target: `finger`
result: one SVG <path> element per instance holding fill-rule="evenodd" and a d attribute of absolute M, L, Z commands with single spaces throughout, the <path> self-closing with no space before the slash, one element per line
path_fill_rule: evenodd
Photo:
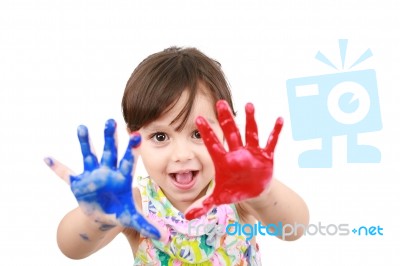
<path fill-rule="evenodd" d="M 129 143 L 124 156 L 121 160 L 119 166 L 120 171 L 125 177 L 130 178 L 132 177 L 132 173 L 134 162 L 134 156 L 132 152 L 132 148 L 135 148 L 139 146 L 141 141 L 141 135 L 137 133 L 132 133 L 130 137 Z"/>
<path fill-rule="evenodd" d="M 254 108 L 253 104 L 249 103 L 247 103 L 245 108 L 246 112 L 246 142 L 248 146 L 253 147 L 258 147 L 259 144 L 258 133 L 257 125 L 254 116 Z"/>
<path fill-rule="evenodd" d="M 120 206 L 122 208 L 115 209 L 117 218 L 120 223 L 125 227 L 131 227 L 133 228 L 143 235 L 155 239 L 160 239 L 161 235 L 160 231 L 156 226 L 156 225 L 146 219 L 141 212 L 137 210 L 133 201 L 132 200 L 133 198 L 131 194 L 125 198 L 121 198 L 122 201 L 124 201 L 124 204 Z"/>
<path fill-rule="evenodd" d="M 96 156 L 94 153 L 89 140 L 89 136 L 87 127 L 83 125 L 82 125 L 78 127 L 78 138 L 80 143 L 82 155 L 83 155 L 84 167 L 84 171 L 90 171 L 98 167 L 98 161 Z"/>
<path fill-rule="evenodd" d="M 226 152 L 222 144 L 208 123 L 205 118 L 204 118 L 200 116 L 196 118 L 196 124 L 201 136 L 208 151 L 213 161 L 216 162 L 220 161 L 221 157 L 223 157 L 224 156 Z"/>
<path fill-rule="evenodd" d="M 143 216 L 138 212 L 137 212 L 125 218 L 123 214 L 119 219 L 122 225 L 126 227 L 132 227 L 141 234 L 147 237 L 158 240 L 161 238 L 161 234 L 157 227 L 152 224 Z"/>
<path fill-rule="evenodd" d="M 49 157 L 45 158 L 44 157 L 44 162 L 50 167 L 52 171 L 69 185 L 70 185 L 70 176 L 72 176 L 74 175 L 73 171 L 58 161 L 53 158 Z"/>
<path fill-rule="evenodd" d="M 185 213 L 185 217 L 187 220 L 191 220 L 199 217 L 205 214 L 212 208 L 215 206 L 214 201 L 213 195 L 206 195 L 198 200 L 190 206 L 189 207 L 187 211 Z"/>
<path fill-rule="evenodd" d="M 273 153 L 275 149 L 278 139 L 280 133 L 283 126 L 283 119 L 282 117 L 278 117 L 275 124 L 274 128 L 270 134 L 265 150 L 267 152 L 268 156 L 273 156 Z"/>
<path fill-rule="evenodd" d="M 113 119 L 109 119 L 106 123 L 104 131 L 104 138 L 105 142 L 104 146 L 103 155 L 101 161 L 101 165 L 104 165 L 112 169 L 115 169 L 117 165 L 118 155 L 117 151 L 116 134 L 116 128 L 117 124 L 116 123 Z"/>
<path fill-rule="evenodd" d="M 198 208 L 193 208 L 188 211 L 185 215 L 185 219 L 190 220 L 194 220 L 192 219 L 198 218 L 207 213 L 208 209 L 209 208 L 203 207 L 196 207 Z"/>
<path fill-rule="evenodd" d="M 243 146 L 240 133 L 234 121 L 233 115 L 227 102 L 223 100 L 219 100 L 216 105 L 217 110 L 218 114 L 218 119 L 227 141 L 228 146 L 230 150 L 235 150 L 242 146 Z"/>

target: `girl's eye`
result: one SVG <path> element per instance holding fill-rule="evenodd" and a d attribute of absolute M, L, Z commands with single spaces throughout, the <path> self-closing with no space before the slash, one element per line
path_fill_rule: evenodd
<path fill-rule="evenodd" d="M 199 131 L 197 130 L 196 129 L 193 133 L 193 137 L 196 139 L 201 139 L 201 136 Z"/>
<path fill-rule="evenodd" d="M 152 139 L 156 141 L 157 142 L 163 142 L 169 139 L 168 138 L 168 137 L 166 133 L 159 132 L 155 133 L 152 137 Z"/>

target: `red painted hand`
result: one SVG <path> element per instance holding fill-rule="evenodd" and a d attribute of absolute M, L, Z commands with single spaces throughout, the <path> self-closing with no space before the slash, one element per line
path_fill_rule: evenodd
<path fill-rule="evenodd" d="M 214 206 L 217 205 L 233 203 L 256 197 L 262 193 L 269 185 L 272 179 L 273 169 L 273 159 L 275 147 L 283 124 L 283 120 L 280 116 L 276 121 L 275 125 L 270 135 L 265 148 L 260 148 L 259 145 L 257 125 L 254 116 L 254 107 L 250 102 L 246 106 L 246 146 L 243 145 L 240 133 L 234 121 L 234 119 L 228 104 L 224 101 L 220 100 L 217 104 L 218 119 L 230 150 L 226 151 L 222 144 L 218 139 L 206 120 L 202 117 L 196 118 L 196 123 L 199 131 L 214 163 L 215 171 L 215 186 L 213 192 L 204 199 L 201 207 L 192 207 L 186 212 L 185 217 L 190 220 L 204 214 Z"/>

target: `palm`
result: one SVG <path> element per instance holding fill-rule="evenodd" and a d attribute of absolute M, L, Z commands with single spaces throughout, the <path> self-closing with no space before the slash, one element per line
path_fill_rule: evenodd
<path fill-rule="evenodd" d="M 104 132 L 105 141 L 104 150 L 100 163 L 92 150 L 90 146 L 89 136 L 87 128 L 83 126 L 78 127 L 78 136 L 83 157 L 84 167 L 84 172 L 78 175 L 73 175 L 67 172 L 61 164 L 52 165 L 53 170 L 71 185 L 71 189 L 81 208 L 88 215 L 98 212 L 115 218 L 115 220 L 123 226 L 133 228 L 142 234 L 154 238 L 160 239 L 160 232 L 143 217 L 136 209 L 133 201 L 132 188 L 132 173 L 134 162 L 134 158 L 131 149 L 137 147 L 140 143 L 140 135 L 132 135 L 125 153 L 117 167 L 117 161 L 118 157 L 116 141 L 115 140 L 116 124 L 114 120 L 108 120 Z"/>
<path fill-rule="evenodd" d="M 131 178 L 128 178 L 122 174 L 119 170 L 113 170 L 105 166 L 101 166 L 91 171 L 86 171 L 78 176 L 71 176 L 71 189 L 79 203 L 83 203 L 81 207 L 87 208 L 87 204 L 107 214 L 115 214 L 117 218 L 122 215 L 126 210 L 133 210 L 134 206 L 132 202 Z"/>
<path fill-rule="evenodd" d="M 254 117 L 254 108 L 252 104 L 246 105 L 246 146 L 243 145 L 240 134 L 229 108 L 228 104 L 224 100 L 217 103 L 218 118 L 230 151 L 226 151 L 204 118 L 200 117 L 196 120 L 197 125 L 206 146 L 213 160 L 216 174 L 215 179 L 215 187 L 212 193 L 203 200 L 201 208 L 193 208 L 186 213 L 186 218 L 191 219 L 200 216 L 216 205 L 233 203 L 256 197 L 262 193 L 269 185 L 272 179 L 273 169 L 273 159 L 274 151 L 283 123 L 282 118 L 278 118 L 265 148 L 259 148 L 257 126 Z"/>

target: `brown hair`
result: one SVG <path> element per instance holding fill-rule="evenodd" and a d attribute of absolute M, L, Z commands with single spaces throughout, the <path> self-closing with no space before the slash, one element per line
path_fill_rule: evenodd
<path fill-rule="evenodd" d="M 189 115 L 196 95 L 199 90 L 198 82 L 202 82 L 208 90 L 206 93 L 214 100 L 214 109 L 216 102 L 220 99 L 226 100 L 234 113 L 230 88 L 226 80 L 220 64 L 216 61 L 210 58 L 195 48 L 187 48 L 171 47 L 160 52 L 151 55 L 142 61 L 136 68 L 129 79 L 126 86 L 122 100 L 122 108 L 124 119 L 130 131 L 136 131 L 155 120 L 165 113 L 172 109 L 184 90 L 188 89 L 189 97 L 187 102 L 181 111 L 171 124 L 175 122 L 183 117 L 182 121 L 176 130 L 181 130 L 187 121 Z"/>

